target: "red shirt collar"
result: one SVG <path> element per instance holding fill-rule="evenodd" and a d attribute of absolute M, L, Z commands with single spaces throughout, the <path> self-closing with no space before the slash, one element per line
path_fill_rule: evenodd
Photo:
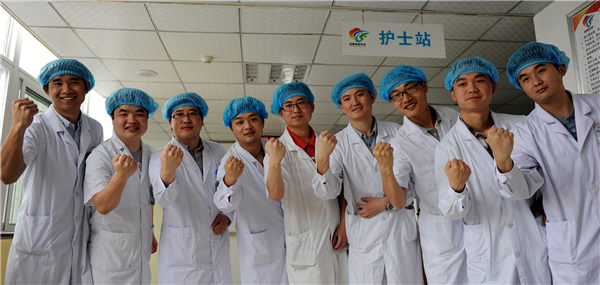
<path fill-rule="evenodd" d="M 287 130 L 295 144 L 297 145 L 307 153 L 311 158 L 315 158 L 315 144 L 316 138 L 315 133 L 311 127 L 310 129 L 311 133 L 311 137 L 309 142 L 304 141 L 304 140 L 292 132 L 288 126 Z"/>

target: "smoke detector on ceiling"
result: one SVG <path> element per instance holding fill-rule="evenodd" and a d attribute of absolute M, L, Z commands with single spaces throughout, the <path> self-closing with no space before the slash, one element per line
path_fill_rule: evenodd
<path fill-rule="evenodd" d="M 136 73 L 139 76 L 149 78 L 157 76 L 159 74 L 156 71 L 147 69 L 143 69 L 136 71 Z"/>

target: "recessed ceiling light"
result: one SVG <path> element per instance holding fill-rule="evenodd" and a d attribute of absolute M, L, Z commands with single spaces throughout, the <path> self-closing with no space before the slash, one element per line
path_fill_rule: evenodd
<path fill-rule="evenodd" d="M 146 69 L 143 69 L 136 71 L 136 73 L 139 76 L 148 78 L 157 76 L 159 74 L 155 71 Z"/>

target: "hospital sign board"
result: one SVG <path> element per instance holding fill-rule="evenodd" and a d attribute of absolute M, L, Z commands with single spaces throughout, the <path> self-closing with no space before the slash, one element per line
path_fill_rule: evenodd
<path fill-rule="evenodd" d="M 443 25 L 435 24 L 414 24 L 392 23 L 373 23 L 351 22 L 342 22 L 342 50 L 344 55 L 374 56 L 413 57 L 446 58 Z"/>

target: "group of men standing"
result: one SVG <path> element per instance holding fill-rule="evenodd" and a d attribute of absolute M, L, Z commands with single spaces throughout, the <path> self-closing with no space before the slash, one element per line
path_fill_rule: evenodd
<path fill-rule="evenodd" d="M 163 209 L 158 268 L 159 283 L 231 284 L 228 227 L 235 211 L 242 284 L 343 284 L 347 283 L 394 284 L 536 283 L 600 283 L 600 95 L 569 93 L 561 83 L 570 60 L 553 45 L 531 42 L 517 50 L 507 62 L 508 81 L 536 102 L 534 110 L 526 117 L 492 112 L 489 107 L 498 84 L 498 70 L 488 61 L 477 56 L 456 61 L 445 77 L 445 87 L 461 111 L 427 104 L 427 78 L 421 69 L 406 65 L 395 66 L 383 79 L 378 93 L 368 75 L 361 73 L 344 78 L 334 86 L 330 99 L 349 119 L 348 126 L 335 135 L 327 131 L 316 133 L 309 124 L 315 107 L 311 88 L 301 82 L 283 84 L 275 90 L 270 111 L 284 120 L 287 128 L 278 139 L 262 139 L 263 127 L 268 114 L 264 104 L 254 97 L 234 98 L 223 112 L 223 121 L 237 139 L 227 152 L 218 144 L 199 137 L 209 107 L 197 93 L 183 93 L 170 98 L 162 108 L 162 118 L 168 122 L 175 137 L 158 152 L 142 141 L 149 119 L 159 106 L 146 92 L 126 87 L 115 91 L 106 100 L 106 110 L 113 123 L 113 138 L 103 142 L 99 124 L 78 110 L 87 93 L 94 85 L 93 76 L 85 66 L 72 59 L 55 60 L 44 67 L 38 79 L 53 105 L 41 115 L 32 101 L 20 98 L 13 103 L 13 122 L 2 152 L 2 182 L 11 184 L 25 171 L 25 192 L 7 265 L 6 283 L 96 283 L 101 284 L 150 283 L 149 257 L 159 246 L 153 234 L 152 212 L 155 200 Z M 404 125 L 376 120 L 371 111 L 378 94 L 404 115 Z M 542 200 L 544 214 L 536 206 Z"/>

